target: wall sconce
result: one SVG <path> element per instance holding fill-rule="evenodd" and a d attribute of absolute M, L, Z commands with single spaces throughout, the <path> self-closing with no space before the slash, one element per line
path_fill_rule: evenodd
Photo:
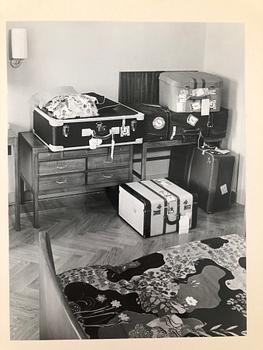
<path fill-rule="evenodd" d="M 22 64 L 23 60 L 27 58 L 27 33 L 26 29 L 22 28 L 12 28 L 10 32 L 10 64 L 13 68 L 17 68 L 18 67 Z"/>

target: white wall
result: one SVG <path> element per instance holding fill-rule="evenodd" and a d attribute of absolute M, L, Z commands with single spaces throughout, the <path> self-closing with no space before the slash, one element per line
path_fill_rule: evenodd
<path fill-rule="evenodd" d="M 223 145 L 233 151 L 236 156 L 236 164 L 234 174 L 232 189 L 237 192 L 237 202 L 245 204 L 245 116 L 244 93 L 244 26 L 241 24 L 220 24 L 212 23 L 206 25 L 206 35 L 204 59 L 204 70 L 213 73 L 220 75 L 223 79 L 223 106 L 229 109 L 229 123 L 227 136 Z"/>
<path fill-rule="evenodd" d="M 31 96 L 40 90 L 53 88 L 58 86 L 67 85 L 73 86 L 80 91 L 94 91 L 113 99 L 117 99 L 118 85 L 118 72 L 124 70 L 150 70 L 201 69 L 203 64 L 205 24 L 156 23 L 86 22 L 25 22 L 23 23 L 9 23 L 8 28 L 15 27 L 23 27 L 28 29 L 29 57 L 20 68 L 14 69 L 8 66 L 8 92 L 9 122 L 17 125 L 19 130 L 29 130 L 32 126 L 32 117 L 30 113 L 29 102 Z"/>

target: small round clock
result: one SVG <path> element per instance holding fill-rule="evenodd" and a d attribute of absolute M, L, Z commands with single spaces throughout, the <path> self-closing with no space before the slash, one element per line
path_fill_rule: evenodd
<path fill-rule="evenodd" d="M 153 127 L 156 129 L 160 130 L 164 128 L 165 124 L 165 119 L 162 117 L 158 116 L 154 118 L 152 122 Z"/>

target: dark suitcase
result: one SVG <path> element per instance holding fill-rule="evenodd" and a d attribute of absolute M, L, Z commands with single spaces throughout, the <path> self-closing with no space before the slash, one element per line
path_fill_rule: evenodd
<path fill-rule="evenodd" d="M 193 151 L 188 172 L 187 185 L 187 189 L 198 194 L 198 205 L 208 213 L 230 208 L 231 203 L 231 187 L 235 157 L 231 154 L 220 154 L 214 151 L 208 150 L 204 151 L 196 147 Z"/>
<path fill-rule="evenodd" d="M 201 116 L 201 113 L 182 113 L 170 112 L 170 123 L 168 135 L 168 139 L 173 140 L 180 140 L 183 142 L 197 142 L 200 132 L 206 140 L 211 141 L 224 138 L 226 136 L 228 117 L 228 110 L 223 108 L 218 112 L 210 112 L 210 116 Z"/>
<path fill-rule="evenodd" d="M 115 102 L 94 93 L 89 93 L 89 95 L 97 97 L 99 99 L 103 98 L 103 102 L 98 110 L 98 116 L 94 116 L 81 118 L 61 119 L 55 119 L 47 110 L 36 107 L 33 112 L 33 132 L 39 138 L 48 146 L 51 151 L 60 151 L 85 148 L 89 148 L 93 149 L 99 147 L 104 147 L 118 145 L 142 143 L 143 139 L 143 125 L 144 115 L 141 113 L 120 103 Z"/>
<path fill-rule="evenodd" d="M 169 120 L 170 114 L 168 110 L 158 105 L 147 104 L 143 103 L 138 103 L 140 104 L 135 104 L 127 105 L 144 114 L 144 122 L 143 141 L 158 141 L 167 140 L 169 127 Z"/>
<path fill-rule="evenodd" d="M 187 183 L 188 171 L 191 158 L 193 150 L 196 146 L 195 144 L 183 144 L 183 145 L 171 148 L 169 167 L 168 174 L 168 179 L 177 184 L 181 187 L 186 189 L 187 187 Z"/>

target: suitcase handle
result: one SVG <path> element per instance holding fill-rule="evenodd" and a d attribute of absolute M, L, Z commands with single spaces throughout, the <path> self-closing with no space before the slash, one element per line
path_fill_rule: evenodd
<path fill-rule="evenodd" d="M 190 100 L 200 100 L 210 98 L 211 95 L 209 94 L 205 95 L 199 96 L 191 96 L 187 98 Z"/>
<path fill-rule="evenodd" d="M 166 220 L 169 225 L 173 225 L 177 223 L 179 219 L 179 218 L 174 219 L 176 220 L 169 220 L 168 218 L 168 214 L 167 216 L 167 220 Z"/>
<path fill-rule="evenodd" d="M 102 135 L 104 136 L 97 135 L 94 131 L 93 138 L 105 140 L 111 137 L 113 135 L 110 133 L 106 135 Z"/>

